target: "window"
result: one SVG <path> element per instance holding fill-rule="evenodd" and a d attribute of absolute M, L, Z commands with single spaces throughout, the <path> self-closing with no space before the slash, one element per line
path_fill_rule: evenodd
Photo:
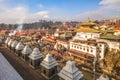
<path fill-rule="evenodd" d="M 79 48 L 82 49 L 82 47 Z"/>
<path fill-rule="evenodd" d="M 31 66 L 32 65 L 32 61 L 30 61 Z"/>
<path fill-rule="evenodd" d="M 46 74 L 46 70 L 43 70 L 43 73 Z"/>
<path fill-rule="evenodd" d="M 73 45 L 72 46 L 73 48 Z"/>
<path fill-rule="evenodd" d="M 89 52 L 89 48 L 87 48 L 87 52 Z"/>
<path fill-rule="evenodd" d="M 93 50 L 90 51 L 93 52 Z"/>
<path fill-rule="evenodd" d="M 85 50 L 85 48 L 82 49 Z"/>
<path fill-rule="evenodd" d="M 73 47 L 76 48 L 76 46 Z"/>
<path fill-rule="evenodd" d="M 102 47 L 101 43 L 99 46 Z"/>
<path fill-rule="evenodd" d="M 56 74 L 55 73 L 55 70 L 52 70 L 52 75 Z"/>
<path fill-rule="evenodd" d="M 25 59 L 24 56 L 25 55 L 22 55 L 23 59 Z"/>
<path fill-rule="evenodd" d="M 40 65 L 40 61 L 37 61 L 36 64 L 36 66 L 39 66 Z"/>

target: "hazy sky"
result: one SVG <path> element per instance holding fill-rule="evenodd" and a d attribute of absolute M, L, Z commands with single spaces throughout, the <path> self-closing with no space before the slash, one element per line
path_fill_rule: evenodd
<path fill-rule="evenodd" d="M 37 21 L 41 19 L 52 20 L 70 21 L 72 20 L 83 21 L 87 19 L 88 17 L 93 20 L 102 19 L 113 19 L 120 18 L 120 0 L 0 0 L 0 23 L 15 23 L 32 22 Z"/>

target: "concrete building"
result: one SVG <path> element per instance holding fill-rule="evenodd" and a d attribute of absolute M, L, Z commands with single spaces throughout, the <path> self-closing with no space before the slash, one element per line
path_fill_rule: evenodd
<path fill-rule="evenodd" d="M 96 39 L 100 38 L 100 34 L 102 33 L 96 33 L 90 32 L 84 33 L 86 32 L 77 32 L 77 33 L 73 38 L 73 40 L 85 40 L 92 39 Z"/>
<path fill-rule="evenodd" d="M 41 67 L 41 73 L 46 79 L 50 79 L 54 77 L 55 75 L 56 77 L 56 75 L 58 71 L 57 72 L 57 67 L 58 63 L 57 62 L 52 56 L 52 54 L 47 54 L 43 61 L 42 60 Z"/>
<path fill-rule="evenodd" d="M 83 43 L 74 41 L 72 42 L 70 42 L 70 50 L 75 50 L 88 54 L 93 55 L 93 57 L 97 57 L 99 61 L 100 60 L 103 59 L 105 54 L 106 48 L 107 45 L 101 42 L 97 43 L 98 42 L 92 43 L 87 42 Z"/>
<path fill-rule="evenodd" d="M 62 45 L 64 48 L 68 49 L 69 47 L 69 42 L 61 40 L 57 40 L 56 44 L 54 46 L 54 50 L 55 48 L 56 50 L 58 45 Z"/>
<path fill-rule="evenodd" d="M 32 53 L 32 49 L 28 46 L 30 45 L 26 45 L 22 51 L 22 58 L 26 61 L 30 58 L 28 56 Z"/>
<path fill-rule="evenodd" d="M 75 62 L 73 61 L 68 61 L 67 63 L 66 61 L 66 66 L 62 68 L 62 70 L 58 73 L 59 79 L 60 80 L 83 80 L 83 75 L 81 71 L 79 71 L 79 69 L 75 66 Z"/>
<path fill-rule="evenodd" d="M 97 42 L 103 42 L 107 44 L 109 48 L 109 50 L 116 50 L 116 51 L 120 49 L 120 42 L 118 41 L 109 40 L 105 39 L 97 39 Z"/>
<path fill-rule="evenodd" d="M 39 68 L 40 64 L 43 59 L 44 55 L 40 52 L 38 48 L 34 48 L 32 52 L 32 54 L 30 54 L 29 59 L 30 66 L 35 69 Z"/>

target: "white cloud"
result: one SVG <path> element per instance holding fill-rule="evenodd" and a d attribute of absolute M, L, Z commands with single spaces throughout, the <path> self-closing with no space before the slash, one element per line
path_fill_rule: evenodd
<path fill-rule="evenodd" d="M 100 19 L 109 19 L 116 18 L 120 18 L 120 14 L 119 16 L 120 10 L 120 0 L 101 0 L 99 3 L 99 4 L 101 7 L 95 10 L 82 13 L 78 14 L 77 17 L 78 18 L 80 19 L 78 20 L 84 20 L 88 18 L 86 17 L 89 17 L 93 19 L 93 20 Z"/>
<path fill-rule="evenodd" d="M 1 7 L 5 9 L 0 13 L 0 22 L 9 23 L 23 23 L 24 18 L 25 20 L 26 11 L 27 11 L 25 7 L 21 7 L 21 6 L 11 8 L 9 7 L 3 7 L 5 6 Z"/>
<path fill-rule="evenodd" d="M 120 0 L 103 0 L 98 4 L 103 5 L 107 6 L 106 5 L 108 6 L 109 4 L 111 6 L 112 5 L 116 6 L 117 3 L 117 6 L 120 2 Z"/>
<path fill-rule="evenodd" d="M 39 11 L 37 14 L 37 15 L 42 17 L 43 18 L 49 18 L 48 11 Z"/>
<path fill-rule="evenodd" d="M 38 8 L 40 8 L 40 9 L 44 7 L 41 3 L 40 5 L 39 3 Z"/>
<path fill-rule="evenodd" d="M 94 20 L 99 19 L 105 19 L 116 18 L 120 18 L 120 14 L 119 16 L 120 10 L 120 0 L 102 0 L 97 4 L 101 6 L 97 9 L 92 11 L 88 11 L 83 13 L 81 13 L 75 16 L 68 16 L 68 13 L 58 8 L 53 9 L 43 10 L 43 7 L 45 7 L 41 4 L 40 3 L 37 7 L 39 8 L 39 11 L 35 13 L 31 13 L 29 12 L 29 8 L 26 6 L 18 6 L 10 7 L 5 4 L 5 2 L 8 0 L 0 0 L 0 23 L 4 22 L 5 23 L 16 23 L 31 22 L 38 21 L 40 19 L 45 19 L 60 20 L 66 20 L 64 21 L 73 20 L 82 20 L 80 21 L 86 20 L 89 16 L 91 20 L 92 19 Z M 51 15 L 52 17 L 52 18 L 50 17 Z"/>
<path fill-rule="evenodd" d="M 32 22 L 36 21 L 40 19 L 45 19 L 49 18 L 49 17 L 48 13 L 49 15 L 48 11 L 41 11 L 34 13 L 30 13 L 28 12 L 28 8 L 24 6 L 11 7 L 1 6 L 0 7 L 1 7 L 0 10 L 1 11 L 3 12 L 0 12 L 0 23 L 19 23 L 28 22 Z"/>
<path fill-rule="evenodd" d="M 0 0 L 0 2 L 6 1 L 4 0 Z"/>

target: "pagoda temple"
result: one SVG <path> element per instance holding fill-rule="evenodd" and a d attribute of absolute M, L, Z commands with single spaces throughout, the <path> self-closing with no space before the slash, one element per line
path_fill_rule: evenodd
<path fill-rule="evenodd" d="M 100 33 L 103 31 L 93 28 L 98 24 L 92 22 L 89 18 L 86 22 L 81 23 L 80 27 L 74 31 L 77 32 L 76 36 L 72 39 L 76 40 L 74 39 L 82 40 L 95 39 L 99 38 L 100 37 Z"/>
<path fill-rule="evenodd" d="M 97 24 L 93 22 L 88 18 L 88 20 L 87 21 L 82 23 L 81 26 L 86 27 L 92 28 L 97 25 Z"/>

